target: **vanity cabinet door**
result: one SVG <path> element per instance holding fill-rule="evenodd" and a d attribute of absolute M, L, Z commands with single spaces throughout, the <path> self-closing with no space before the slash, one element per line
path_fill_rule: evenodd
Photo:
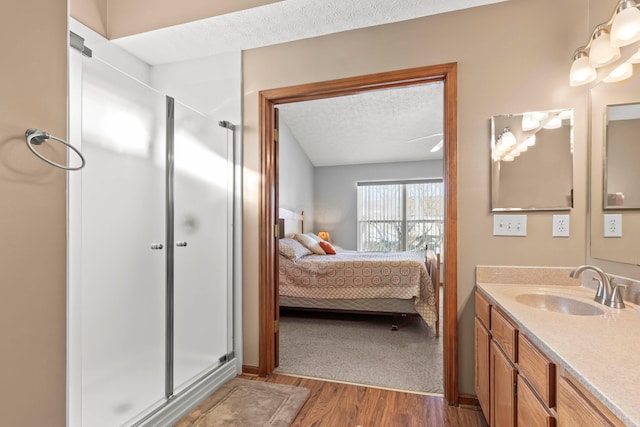
<path fill-rule="evenodd" d="M 488 330 L 483 325 L 479 318 L 475 318 L 475 390 L 481 407 L 486 419 L 490 420 L 490 355 L 491 337 Z"/>
<path fill-rule="evenodd" d="M 490 354 L 490 399 L 491 403 L 490 414 L 490 425 L 493 427 L 514 427 L 516 424 L 516 386 L 517 370 L 500 348 L 495 341 L 492 340 Z"/>
<path fill-rule="evenodd" d="M 534 392 L 528 384 L 524 381 L 522 376 L 518 375 L 517 398 L 517 423 L 518 427 L 556 427 L 555 418 L 549 412 L 545 406 L 536 396 Z"/>
<path fill-rule="evenodd" d="M 567 378 L 561 374 L 558 378 L 557 413 L 558 427 L 605 426 L 610 426 L 621 427 L 626 426 L 618 418 L 609 411 L 606 407 L 574 380 Z"/>

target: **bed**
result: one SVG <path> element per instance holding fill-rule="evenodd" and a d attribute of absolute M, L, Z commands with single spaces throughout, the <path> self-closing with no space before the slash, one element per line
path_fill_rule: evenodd
<path fill-rule="evenodd" d="M 300 233 L 291 233 L 280 239 L 279 276 L 279 304 L 281 308 L 289 308 L 328 311 L 335 311 L 395 315 L 419 315 L 430 326 L 434 327 L 435 333 L 439 337 L 439 256 L 431 250 L 426 250 L 426 256 L 413 252 L 363 252 L 335 249 L 335 254 L 314 253 L 311 240 L 323 241 L 311 233 L 304 233 L 304 226 L 300 225 Z M 392 329 L 398 328 L 394 323 Z M 281 217 L 286 214 L 281 211 Z"/>

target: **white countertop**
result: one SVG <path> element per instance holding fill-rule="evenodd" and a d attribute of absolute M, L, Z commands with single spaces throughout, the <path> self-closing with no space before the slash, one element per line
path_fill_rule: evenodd
<path fill-rule="evenodd" d="M 629 304 L 623 309 L 613 309 L 594 302 L 595 291 L 581 286 L 551 284 L 543 286 L 532 284 L 484 283 L 478 282 L 477 287 L 495 301 L 499 307 L 517 323 L 520 330 L 554 361 L 565 368 L 627 425 L 640 427 L 640 310 L 637 305 Z M 522 304 L 515 299 L 518 295 L 528 293 L 544 293 L 570 297 L 603 309 L 604 315 L 582 316 L 547 311 Z"/>

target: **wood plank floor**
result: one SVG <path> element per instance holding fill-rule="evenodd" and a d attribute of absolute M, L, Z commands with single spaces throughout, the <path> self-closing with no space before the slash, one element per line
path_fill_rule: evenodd
<path fill-rule="evenodd" d="M 309 398 L 292 424 L 295 427 L 359 427 L 432 427 L 449 426 L 486 427 L 487 425 L 479 409 L 449 406 L 443 398 L 422 395 L 312 379 L 279 374 L 275 374 L 267 378 L 248 375 L 240 375 L 244 379 L 304 387 L 311 390 Z"/>

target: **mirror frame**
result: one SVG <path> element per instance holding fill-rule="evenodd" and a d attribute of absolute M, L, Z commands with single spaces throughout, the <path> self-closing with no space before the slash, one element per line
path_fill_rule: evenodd
<path fill-rule="evenodd" d="M 640 111 L 640 102 L 633 102 L 629 103 L 606 104 L 604 108 L 603 126 L 602 147 L 603 151 L 602 180 L 603 184 L 602 193 L 602 208 L 604 211 L 633 210 L 640 210 L 640 204 L 634 205 L 614 205 L 608 204 L 609 192 L 608 194 L 609 168 L 609 133 L 608 129 L 609 123 L 609 108 L 614 107 L 635 106 Z M 640 120 L 640 115 L 639 117 L 635 120 Z"/>

